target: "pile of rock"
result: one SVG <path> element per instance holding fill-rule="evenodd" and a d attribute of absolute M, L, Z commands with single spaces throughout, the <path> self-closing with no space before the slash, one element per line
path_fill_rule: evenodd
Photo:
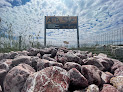
<path fill-rule="evenodd" d="M 66 48 L 62 47 L 60 48 L 56 47 L 52 47 L 50 48 L 40 49 L 32 48 L 26 51 L 21 51 L 6 53 L 0 53 L 0 92 L 123 92 L 123 63 L 118 60 L 106 57 L 108 56 L 106 55 L 101 53 L 97 55 L 87 51 L 73 50 L 69 50 Z"/>

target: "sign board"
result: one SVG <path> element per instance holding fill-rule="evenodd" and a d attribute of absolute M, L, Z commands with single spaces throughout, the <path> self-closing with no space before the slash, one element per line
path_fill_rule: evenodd
<path fill-rule="evenodd" d="M 78 25 L 77 21 L 78 22 L 77 16 L 46 16 L 46 21 L 45 19 L 46 23 L 45 22 L 46 29 L 77 29 Z"/>
<path fill-rule="evenodd" d="M 65 41 L 62 42 L 65 44 L 69 44 L 69 42 Z"/>
<path fill-rule="evenodd" d="M 78 16 L 45 16 L 45 20 L 44 35 L 44 46 L 46 46 L 46 29 L 77 29 L 77 46 L 79 49 L 79 36 L 78 21 Z M 69 42 L 64 41 L 65 44 L 69 44 Z"/>

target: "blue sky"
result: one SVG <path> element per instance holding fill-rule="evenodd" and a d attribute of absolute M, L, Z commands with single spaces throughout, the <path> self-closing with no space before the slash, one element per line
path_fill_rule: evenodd
<path fill-rule="evenodd" d="M 12 23 L 12 28 L 17 35 L 22 34 L 29 34 L 38 35 L 39 32 L 41 34 L 39 35 L 42 41 L 43 41 L 44 33 L 44 16 L 68 16 L 78 16 L 79 18 L 79 26 L 80 40 L 81 40 L 86 37 L 90 37 L 92 33 L 93 34 L 98 34 L 103 32 L 108 31 L 119 28 L 123 26 L 123 0 L 0 0 L 0 16 L 2 19 L 3 20 L 9 22 L 7 23 Z M 47 35 L 48 41 L 62 42 L 66 40 L 67 41 L 71 42 L 76 43 L 76 30 L 63 30 L 59 29 L 61 30 L 47 30 Z"/>

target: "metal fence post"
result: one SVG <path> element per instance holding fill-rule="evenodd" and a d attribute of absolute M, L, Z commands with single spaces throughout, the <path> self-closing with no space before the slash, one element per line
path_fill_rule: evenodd
<path fill-rule="evenodd" d="M 21 48 L 22 36 L 19 36 L 19 50 L 21 50 Z"/>
<path fill-rule="evenodd" d="M 45 15 L 45 19 L 44 23 L 45 21 L 44 28 L 44 45 L 46 48 L 46 17 Z"/>

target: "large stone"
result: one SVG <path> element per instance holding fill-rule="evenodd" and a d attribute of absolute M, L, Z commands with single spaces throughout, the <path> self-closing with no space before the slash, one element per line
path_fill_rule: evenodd
<path fill-rule="evenodd" d="M 0 53 L 0 60 L 5 59 L 10 59 L 10 54 L 8 53 Z"/>
<path fill-rule="evenodd" d="M 104 84 L 102 89 L 101 92 L 119 92 L 116 88 L 109 84 Z"/>
<path fill-rule="evenodd" d="M 6 60 L 2 59 L 4 60 L 1 60 L 0 65 L 0 69 L 10 70 L 9 69 L 9 67 L 6 62 L 3 62 Z"/>
<path fill-rule="evenodd" d="M 0 69 L 0 84 L 3 89 L 3 82 L 5 77 L 7 73 L 7 71 L 3 69 Z"/>
<path fill-rule="evenodd" d="M 71 91 L 84 88 L 88 86 L 88 82 L 86 78 L 75 68 L 72 68 L 72 69 L 68 71 L 68 72 L 70 76 L 70 81 L 69 90 Z"/>
<path fill-rule="evenodd" d="M 106 73 L 102 71 L 101 73 L 102 83 L 103 84 L 104 84 L 110 83 L 110 79 L 114 76 L 108 73 Z"/>
<path fill-rule="evenodd" d="M 76 56 L 80 57 L 81 60 L 82 58 L 82 60 L 87 58 L 87 54 L 75 53 Z"/>
<path fill-rule="evenodd" d="M 36 56 L 39 52 L 40 54 L 40 50 L 36 48 L 31 48 L 29 49 L 28 50 L 28 51 L 27 55 L 32 56 Z"/>
<path fill-rule="evenodd" d="M 100 61 L 95 58 L 88 58 L 87 61 L 87 63 L 85 64 L 89 65 L 93 65 L 100 69 L 100 70 L 104 70 L 104 66 L 100 63 Z"/>
<path fill-rule="evenodd" d="M 123 66 L 122 66 L 118 68 L 114 71 L 114 76 L 123 76 Z"/>
<path fill-rule="evenodd" d="M 123 63 L 118 60 L 114 59 L 111 60 L 114 62 L 114 63 L 112 67 L 111 68 L 111 72 L 114 73 L 114 71 L 122 66 L 123 66 Z"/>
<path fill-rule="evenodd" d="M 99 53 L 98 56 L 98 57 L 102 58 L 106 57 L 107 59 L 107 55 L 103 53 Z"/>
<path fill-rule="evenodd" d="M 4 59 L 10 59 L 10 53 L 4 53 L 3 56 Z"/>
<path fill-rule="evenodd" d="M 6 76 L 4 82 L 4 92 L 20 92 L 26 80 L 29 75 L 35 72 L 35 71 L 32 67 L 28 65 L 23 63 L 24 64 L 18 64 L 20 65 L 16 66 L 9 71 Z"/>
<path fill-rule="evenodd" d="M 52 48 L 45 48 L 43 49 L 44 53 L 45 54 L 51 54 L 52 50 Z"/>
<path fill-rule="evenodd" d="M 67 58 L 65 57 L 65 53 L 63 51 L 59 50 L 56 55 L 55 60 L 58 62 L 63 64 L 63 65 L 67 62 Z"/>
<path fill-rule="evenodd" d="M 18 53 L 13 51 L 12 51 L 10 53 L 10 59 L 14 59 L 17 54 L 18 56 Z"/>
<path fill-rule="evenodd" d="M 81 72 L 81 65 L 77 63 L 72 62 L 68 62 L 64 64 L 64 69 L 68 71 L 73 68 L 75 68 L 79 71 Z"/>
<path fill-rule="evenodd" d="M 58 62 L 51 61 L 44 59 L 40 59 L 37 64 L 37 71 L 41 70 L 47 67 L 54 66 L 56 66 L 63 67 L 62 63 L 58 63 Z"/>
<path fill-rule="evenodd" d="M 18 64 L 25 63 L 31 65 L 31 57 L 29 56 L 20 56 L 14 59 L 13 60 L 11 66 L 17 66 Z"/>
<path fill-rule="evenodd" d="M 89 84 L 93 84 L 100 85 L 101 83 L 101 79 L 100 75 L 101 77 L 101 72 L 96 66 L 92 65 L 82 65 L 81 70 L 81 72 L 88 81 Z"/>
<path fill-rule="evenodd" d="M 104 71 L 110 71 L 111 68 L 114 63 L 110 58 L 107 58 L 103 57 L 98 59 L 97 59 L 104 67 Z"/>
<path fill-rule="evenodd" d="M 51 54 L 44 54 L 42 57 L 42 59 L 45 59 L 51 61 L 57 61 L 53 58 L 51 58 Z"/>
<path fill-rule="evenodd" d="M 17 51 L 18 54 L 13 58 L 16 58 L 20 56 L 29 56 L 27 55 L 29 52 L 24 50 L 22 51 Z"/>
<path fill-rule="evenodd" d="M 3 92 L 1 86 L 0 87 L 0 92 Z"/>
<path fill-rule="evenodd" d="M 37 64 L 41 59 L 38 57 L 32 57 L 31 60 L 31 64 L 32 68 L 36 70 L 37 72 Z"/>
<path fill-rule="evenodd" d="M 93 84 L 91 84 L 91 86 L 90 84 L 85 92 L 100 92 L 99 89 L 99 87 L 97 85 Z"/>
<path fill-rule="evenodd" d="M 22 91 L 20 92 L 65 92 L 68 90 L 69 84 L 69 80 L 70 82 L 69 76 L 66 70 L 63 69 L 59 67 L 55 66 L 50 66 L 52 67 L 48 67 L 31 75 L 29 76 L 24 86 Z"/>
<path fill-rule="evenodd" d="M 56 56 L 57 52 L 57 50 L 56 49 L 52 49 L 51 54 L 51 56 L 49 57 L 54 58 Z"/>
<path fill-rule="evenodd" d="M 4 59 L 3 58 L 3 53 L 0 53 L 0 60 Z"/>
<path fill-rule="evenodd" d="M 67 58 L 67 62 L 74 62 L 79 64 L 82 65 L 84 64 L 82 60 L 81 61 L 80 57 L 76 56 L 72 51 L 70 52 L 65 53 L 65 57 Z"/>
<path fill-rule="evenodd" d="M 67 53 L 69 50 L 67 48 L 63 47 L 62 47 L 57 50 L 61 50 L 65 53 Z"/>
<path fill-rule="evenodd" d="M 12 67 L 9 66 L 12 64 L 12 59 L 4 59 L 0 61 L 0 69 L 5 69 L 6 71 L 10 71 L 8 70 Z"/>
<path fill-rule="evenodd" d="M 75 53 L 85 54 L 89 54 L 89 52 L 87 51 L 75 50 L 71 50 Z"/>
<path fill-rule="evenodd" d="M 85 92 L 85 90 L 74 90 L 76 91 L 72 91 L 75 92 Z"/>
<path fill-rule="evenodd" d="M 112 83 L 114 87 L 115 87 L 121 92 L 123 92 L 123 76 L 118 76 L 114 77 L 110 79 L 110 83 Z"/>
<path fill-rule="evenodd" d="M 93 57 L 93 53 L 91 52 L 87 54 L 87 56 L 88 58 Z"/>

